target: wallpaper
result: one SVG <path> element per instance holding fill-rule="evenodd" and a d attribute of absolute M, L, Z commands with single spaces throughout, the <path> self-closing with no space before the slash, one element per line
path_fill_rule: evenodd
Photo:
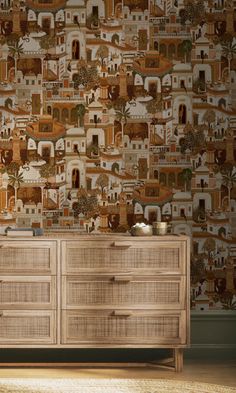
<path fill-rule="evenodd" d="M 192 238 L 191 261 L 191 301 L 193 309 L 200 310 L 236 308 L 236 113 L 236 2 L 223 0 L 21 0 L 0 0 L 0 229 L 3 234 L 7 227 L 41 228 L 45 231 L 71 231 L 93 233 L 126 232 L 137 222 L 168 221 L 171 233 L 188 235 Z"/>

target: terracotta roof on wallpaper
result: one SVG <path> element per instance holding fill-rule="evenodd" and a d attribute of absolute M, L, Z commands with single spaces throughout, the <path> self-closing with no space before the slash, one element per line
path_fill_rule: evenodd
<path fill-rule="evenodd" d="M 0 112 L 1 110 L 7 112 L 8 112 L 15 115 L 29 115 L 30 113 L 30 112 L 25 110 L 21 108 L 19 108 L 15 109 L 4 106 L 0 106 Z"/>
<path fill-rule="evenodd" d="M 11 95 L 16 93 L 16 90 L 14 89 L 9 90 L 1 89 L 0 89 L 0 96 L 6 95 L 7 96 Z"/>
<path fill-rule="evenodd" d="M 96 174 L 109 174 L 117 178 L 122 179 L 135 179 L 135 176 L 130 174 L 126 172 L 125 174 L 121 174 L 114 172 L 110 170 L 107 170 L 103 168 L 92 168 L 88 167 L 86 172 L 92 174 L 92 173 Z"/>
<path fill-rule="evenodd" d="M 106 160 L 110 160 L 112 161 L 116 159 L 120 159 L 122 158 L 122 154 L 118 154 L 108 153 L 110 154 L 102 152 L 101 154 L 101 158 L 102 157 Z"/>
<path fill-rule="evenodd" d="M 196 232 L 192 234 L 193 238 L 211 238 L 215 240 L 220 240 L 225 243 L 234 245 L 235 246 L 236 237 L 230 238 L 225 237 L 213 234 L 213 233 L 203 231 L 201 232 Z"/>
<path fill-rule="evenodd" d="M 236 109 L 231 109 L 231 108 L 227 110 L 228 109 L 223 108 L 222 106 L 218 106 L 212 105 L 208 103 L 194 103 L 193 105 L 193 109 L 197 109 L 214 110 L 220 111 L 226 114 L 231 115 L 236 115 Z"/>
<path fill-rule="evenodd" d="M 162 202 L 170 201 L 172 198 L 173 194 L 171 190 L 164 192 L 163 190 L 163 195 L 159 196 L 149 196 L 143 195 L 136 190 L 133 193 L 133 198 L 137 201 L 143 203 L 150 204 L 148 203 L 153 204 L 157 203 L 158 204 Z"/>
<path fill-rule="evenodd" d="M 109 47 L 109 46 L 120 50 L 123 51 L 127 51 L 131 50 L 135 51 L 136 49 L 135 47 L 130 45 L 126 43 L 123 45 L 118 45 L 114 43 L 109 41 L 109 42 L 104 40 L 100 38 L 88 38 L 86 42 L 88 46 L 91 45 L 104 45 Z"/>

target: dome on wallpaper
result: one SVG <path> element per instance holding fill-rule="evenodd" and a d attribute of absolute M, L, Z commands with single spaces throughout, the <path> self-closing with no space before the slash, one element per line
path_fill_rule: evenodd
<path fill-rule="evenodd" d="M 236 48 L 236 1 L 216 0 L 121 0 L 0 0 L 0 229 L 3 234 L 6 227 L 42 228 L 46 231 L 70 231 L 95 233 L 126 232 L 137 222 L 169 221 L 173 234 L 186 234 L 192 237 L 191 264 L 191 299 L 193 308 L 199 310 L 236 308 Z"/>

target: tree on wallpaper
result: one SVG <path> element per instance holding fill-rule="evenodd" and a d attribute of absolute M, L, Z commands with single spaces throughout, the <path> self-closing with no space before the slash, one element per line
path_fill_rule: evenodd
<path fill-rule="evenodd" d="M 218 0 L 121 0 L 0 0 L 0 153 L 1 157 L 0 180 L 0 221 L 2 234 L 6 227 L 42 227 L 46 230 L 72 230 L 80 232 L 127 232 L 134 223 L 141 221 L 151 223 L 156 220 L 169 221 L 174 234 L 186 234 L 192 237 L 191 276 L 191 297 L 192 307 L 199 310 L 218 309 L 235 309 L 236 291 L 236 143 L 235 139 L 236 121 L 236 9 L 234 1 Z"/>

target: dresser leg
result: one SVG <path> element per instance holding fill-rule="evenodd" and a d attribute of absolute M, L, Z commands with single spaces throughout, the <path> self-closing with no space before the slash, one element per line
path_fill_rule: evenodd
<path fill-rule="evenodd" d="M 177 372 L 181 372 L 183 369 L 183 349 L 181 348 L 175 348 L 174 351 L 174 357 L 175 371 Z"/>

